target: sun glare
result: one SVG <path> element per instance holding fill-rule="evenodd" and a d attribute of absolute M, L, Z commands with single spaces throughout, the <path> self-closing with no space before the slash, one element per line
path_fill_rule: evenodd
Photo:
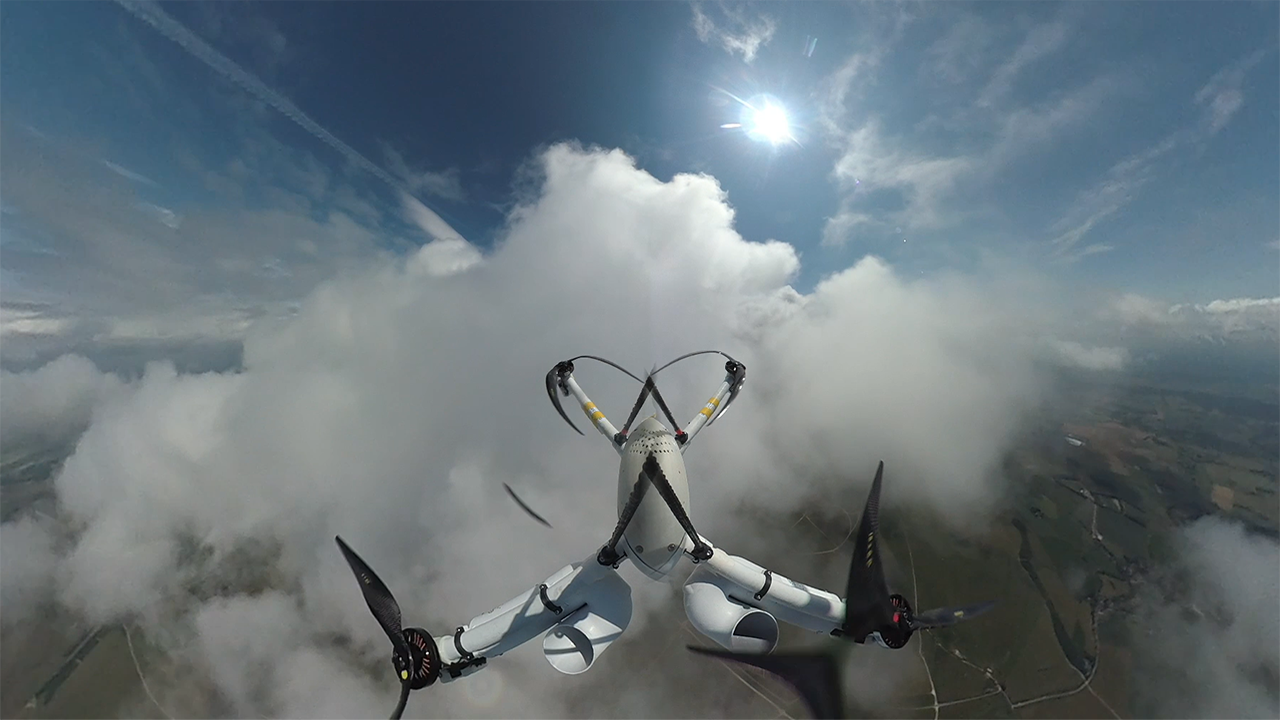
<path fill-rule="evenodd" d="M 759 135 L 773 144 L 777 145 L 791 138 L 790 128 L 786 112 L 780 105 L 767 104 L 762 108 L 753 112 L 752 121 L 752 134 Z"/>
<path fill-rule="evenodd" d="M 767 94 L 758 94 L 748 99 L 742 98 L 728 91 L 717 89 L 739 106 L 737 122 L 725 122 L 720 125 L 721 130 L 738 130 L 754 141 L 769 143 L 775 150 L 786 144 L 800 145 L 796 132 L 785 106 L 775 97 Z"/>

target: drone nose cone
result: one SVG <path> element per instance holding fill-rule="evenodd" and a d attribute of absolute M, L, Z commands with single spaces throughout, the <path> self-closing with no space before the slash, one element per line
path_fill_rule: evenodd
<path fill-rule="evenodd" d="M 636 432 L 655 432 L 667 430 L 657 418 L 656 415 L 645 418 L 636 427 Z"/>

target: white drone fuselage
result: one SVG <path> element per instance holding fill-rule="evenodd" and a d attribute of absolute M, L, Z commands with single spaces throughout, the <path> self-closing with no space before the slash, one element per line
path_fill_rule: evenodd
<path fill-rule="evenodd" d="M 555 669 L 568 675 L 587 671 L 603 651 L 624 633 L 632 614 L 630 587 L 613 566 L 604 565 L 594 552 L 581 561 L 568 565 L 504 604 L 458 627 L 453 634 L 434 637 L 446 670 L 439 678 L 444 683 L 473 673 L 485 666 L 484 659 L 497 657 L 544 633 L 543 654 Z M 830 633 L 842 625 L 845 603 L 838 595 L 780 576 L 746 559 L 725 553 L 700 536 L 713 555 L 699 562 L 684 584 L 684 606 L 691 626 L 727 650 L 768 653 L 777 646 L 779 620 L 818 633 Z M 621 445 L 613 445 L 620 456 L 617 497 L 618 514 L 621 520 L 648 457 L 653 455 L 681 506 L 692 515 L 689 483 L 683 456 L 694 434 L 708 423 L 732 387 L 727 379 L 686 429 L 687 436 L 682 444 L 654 415 L 641 421 Z M 696 547 L 655 486 L 648 486 L 617 546 L 618 554 L 650 579 L 662 581 L 678 569 Z M 611 440 L 618 432 L 569 376 L 565 384 L 600 433 Z"/>
<path fill-rule="evenodd" d="M 654 580 L 662 580 L 677 566 L 684 555 L 687 534 L 656 490 L 650 486 L 639 504 L 624 533 L 622 543 L 626 555 L 642 573 Z M 655 416 L 644 419 L 634 430 L 622 448 L 617 491 L 617 510 L 622 514 L 643 471 L 642 467 L 650 453 L 654 456 L 680 503 L 686 509 L 690 507 L 689 485 L 681 448 L 672 434 Z"/>

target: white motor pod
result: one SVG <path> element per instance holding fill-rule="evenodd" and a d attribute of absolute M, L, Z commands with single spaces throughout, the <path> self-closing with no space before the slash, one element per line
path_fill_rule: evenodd
<path fill-rule="evenodd" d="M 544 656 L 554 669 L 564 674 L 575 675 L 587 671 L 601 654 L 625 631 L 632 617 L 631 587 L 617 573 L 610 570 L 601 573 L 598 579 L 585 589 L 582 596 L 587 603 L 547 631 L 543 641 Z"/>
<path fill-rule="evenodd" d="M 765 654 L 773 651 L 779 641 L 779 627 L 773 615 L 763 610 L 749 606 L 730 597 L 733 593 L 743 591 L 737 586 L 703 567 L 699 566 L 690 576 L 683 588 L 686 614 L 695 629 L 722 647 L 731 651 Z"/>

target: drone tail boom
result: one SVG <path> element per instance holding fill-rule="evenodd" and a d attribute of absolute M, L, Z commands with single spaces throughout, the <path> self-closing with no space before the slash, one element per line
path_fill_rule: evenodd
<path fill-rule="evenodd" d="M 444 668 L 440 681 L 448 682 L 478 671 L 489 658 L 497 657 L 544 633 L 543 650 L 548 662 L 561 673 L 577 674 L 590 668 L 596 658 L 624 632 L 631 619 L 632 607 L 629 585 L 612 568 L 599 565 L 593 556 L 584 561 L 563 567 L 543 582 L 490 611 L 474 618 L 451 634 L 434 637 Z"/>
<path fill-rule="evenodd" d="M 734 599 L 733 595 L 739 588 L 699 566 L 685 583 L 683 591 L 685 611 L 691 625 L 699 632 L 727 650 L 765 654 L 773 651 L 779 640 L 778 621 L 767 611 L 752 607 Z"/>
<path fill-rule="evenodd" d="M 840 626 L 844 615 L 845 603 L 840 597 L 830 592 L 795 581 L 764 568 L 744 558 L 729 554 L 721 549 L 715 549 L 712 557 L 701 564 L 699 568 L 728 582 L 727 595 L 734 601 L 766 611 L 778 620 L 816 633 L 829 634 Z M 690 583 L 697 577 L 697 573 L 690 577 Z M 710 544 L 704 537 L 703 542 Z"/>

